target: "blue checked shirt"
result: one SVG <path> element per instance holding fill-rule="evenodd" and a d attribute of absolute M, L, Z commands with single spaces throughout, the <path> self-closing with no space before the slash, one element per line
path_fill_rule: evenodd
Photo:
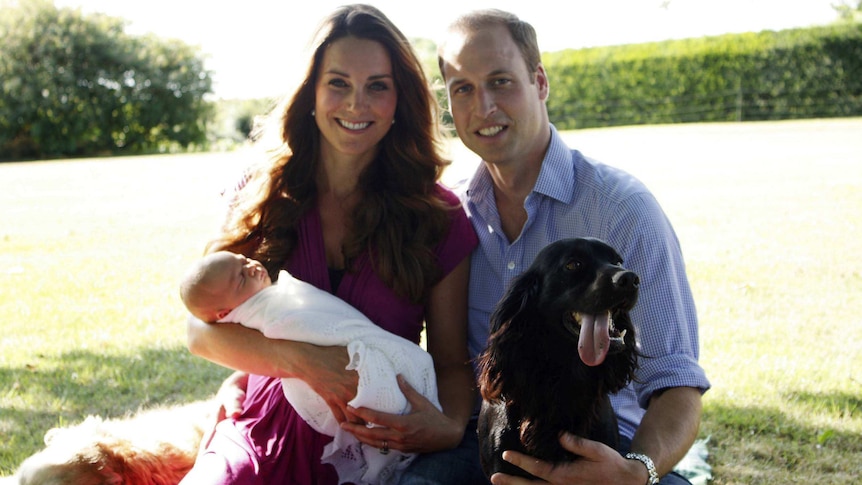
<path fill-rule="evenodd" d="M 461 199 L 481 243 L 472 255 L 469 291 L 469 349 L 473 359 L 484 349 L 488 337 L 490 315 L 512 279 L 527 269 L 541 248 L 559 239 L 574 237 L 594 237 L 604 240 L 619 252 L 625 266 L 638 274 L 641 282 L 638 302 L 631 314 L 641 352 L 651 357 L 640 359 L 637 381 L 610 398 L 619 419 L 621 435 L 631 438 L 639 424 L 651 394 L 665 388 L 685 386 L 698 388 L 705 392 L 710 385 L 703 370 L 698 364 L 699 348 L 697 316 L 678 240 L 669 221 L 654 197 L 640 181 L 625 172 L 593 161 L 565 145 L 552 125 L 552 137 L 536 185 L 524 203 L 528 217 L 520 236 L 511 245 L 503 232 L 495 201 L 492 179 L 486 167 L 481 163 Z"/>

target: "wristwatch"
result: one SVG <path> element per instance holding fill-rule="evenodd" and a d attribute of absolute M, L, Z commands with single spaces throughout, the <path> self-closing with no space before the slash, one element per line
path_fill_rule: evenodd
<path fill-rule="evenodd" d="M 638 460 L 644 464 L 647 470 L 649 475 L 647 480 L 646 485 L 655 485 L 659 483 L 659 478 L 656 470 L 652 460 L 647 456 L 643 454 L 635 453 L 627 453 L 625 456 L 626 459 Z"/>

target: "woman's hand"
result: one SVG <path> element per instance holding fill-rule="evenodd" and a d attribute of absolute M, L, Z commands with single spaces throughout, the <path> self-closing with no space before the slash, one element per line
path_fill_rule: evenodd
<path fill-rule="evenodd" d="M 241 414 L 246 395 L 249 374 L 240 371 L 236 371 L 223 381 L 216 395 L 216 401 L 219 406 L 217 417 L 217 423 L 227 418 L 236 418 Z"/>
<path fill-rule="evenodd" d="M 221 421 L 229 418 L 233 419 L 237 418 L 241 415 L 246 395 L 249 374 L 241 371 L 235 371 L 224 380 L 212 401 L 218 408 L 211 426 L 204 430 L 199 449 L 199 456 L 205 452 L 215 433 L 216 427 Z"/>
<path fill-rule="evenodd" d="M 411 413 L 403 415 L 385 413 L 366 408 L 349 408 L 349 413 L 362 421 L 342 422 L 341 427 L 354 435 L 362 442 L 376 448 L 386 447 L 408 453 L 422 453 L 454 448 L 460 443 L 464 432 L 464 427 L 438 410 L 430 401 L 410 386 L 403 377 L 398 375 L 398 384 L 411 406 Z M 373 423 L 378 426 L 369 428 L 363 423 Z"/>
<path fill-rule="evenodd" d="M 306 382 L 327 404 L 336 420 L 340 423 L 349 422 L 360 422 L 360 419 L 353 415 L 347 404 L 357 393 L 359 378 L 356 371 L 346 369 L 349 362 L 349 357 L 345 347 L 338 346 L 328 347 L 322 347 L 307 345 L 302 370 L 295 376 Z"/>
<path fill-rule="evenodd" d="M 234 323 L 209 324 L 191 316 L 187 322 L 189 350 L 194 354 L 226 367 L 252 374 L 282 378 L 300 378 L 323 398 L 339 422 L 349 419 L 346 403 L 356 395 L 358 384 L 358 373 L 345 369 L 350 359 L 344 346 L 324 347 L 296 341 L 267 338 L 259 331 Z"/>

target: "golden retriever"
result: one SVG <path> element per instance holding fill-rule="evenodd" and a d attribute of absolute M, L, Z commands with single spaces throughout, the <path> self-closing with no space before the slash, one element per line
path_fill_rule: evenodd
<path fill-rule="evenodd" d="M 171 407 L 154 408 L 123 419 L 104 419 L 90 415 L 80 424 L 65 428 L 53 428 L 45 434 L 46 447 L 25 460 L 10 481 L 22 485 L 176 485 L 193 466 L 204 434 L 209 432 L 215 424 L 217 405 L 212 400 Z"/>

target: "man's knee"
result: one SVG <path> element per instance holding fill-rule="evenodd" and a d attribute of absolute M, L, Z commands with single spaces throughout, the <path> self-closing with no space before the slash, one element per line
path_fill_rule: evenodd
<path fill-rule="evenodd" d="M 420 455 L 411 463 L 400 480 L 398 485 L 451 485 L 474 484 L 480 485 L 489 483 L 482 470 L 479 462 L 478 441 L 476 433 L 475 421 L 471 421 L 466 430 L 464 438 L 459 446 L 455 449 Z"/>

